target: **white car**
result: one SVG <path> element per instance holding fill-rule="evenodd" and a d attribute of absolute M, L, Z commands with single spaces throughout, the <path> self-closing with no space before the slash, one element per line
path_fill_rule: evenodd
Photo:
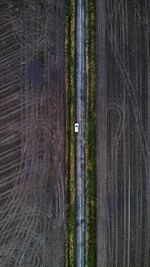
<path fill-rule="evenodd" d="M 75 123 L 74 127 L 75 125 L 75 133 L 78 133 L 79 131 L 79 123 Z"/>

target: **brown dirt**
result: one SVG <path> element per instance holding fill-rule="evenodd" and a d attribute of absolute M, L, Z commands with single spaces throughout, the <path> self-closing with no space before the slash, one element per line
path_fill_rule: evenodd
<path fill-rule="evenodd" d="M 59 0 L 55 1 L 31 1 L 12 1 L 0 1 L 0 57 L 1 61 L 0 68 L 0 226 L 1 230 L 0 243 L 0 266 L 7 266 L 62 267 L 64 263 L 64 216 L 65 211 L 64 202 L 64 166 L 65 158 L 64 147 L 65 117 L 64 108 L 65 104 L 64 73 L 64 33 L 65 27 L 64 23 L 65 19 L 64 1 Z"/>
<path fill-rule="evenodd" d="M 150 206 L 149 189 L 150 153 L 149 155 L 150 142 L 149 138 L 150 128 L 150 100 L 149 87 L 150 59 L 149 46 L 150 34 L 149 27 L 150 7 L 147 1 L 113 1 L 97 0 L 97 27 L 96 31 L 97 41 L 97 267 L 130 267 L 148 267 L 150 264 L 150 249 L 149 245 L 150 237 L 150 215 L 149 210 Z"/>

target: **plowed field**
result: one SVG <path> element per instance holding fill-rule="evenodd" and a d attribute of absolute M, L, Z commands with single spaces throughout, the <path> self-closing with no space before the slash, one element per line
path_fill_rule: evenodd
<path fill-rule="evenodd" d="M 4 1 L 0 0 L 0 5 L 0 266 L 5 267 L 21 266 L 36 267 L 60 267 L 64 266 L 64 215 L 65 211 L 64 202 L 64 169 L 65 157 L 64 153 L 65 147 L 64 137 L 65 127 L 65 120 L 64 107 L 65 103 L 64 72 L 65 59 L 64 44 L 65 18 L 64 1 L 58 0 L 54 1 L 38 0 Z"/>

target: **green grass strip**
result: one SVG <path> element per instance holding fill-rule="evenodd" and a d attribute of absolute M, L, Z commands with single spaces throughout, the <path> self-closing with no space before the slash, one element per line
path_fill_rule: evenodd
<path fill-rule="evenodd" d="M 95 60 L 96 62 L 95 53 L 95 0 L 86 0 L 86 123 L 85 121 L 86 129 L 85 152 L 85 168 L 86 200 L 85 198 L 86 206 L 86 242 L 85 265 L 87 267 L 96 267 L 96 133 L 95 110 L 95 79 L 96 74 Z"/>
<path fill-rule="evenodd" d="M 65 260 L 65 266 L 68 267 L 74 266 L 75 258 L 75 136 L 74 132 L 75 112 L 75 0 L 67 0 L 66 3 L 66 41 L 65 45 L 66 51 L 66 106 L 66 177 L 65 181 L 66 197 L 66 239 Z"/>
<path fill-rule="evenodd" d="M 86 232 L 85 236 L 86 238 L 85 267 L 96 267 L 96 137 L 95 114 L 95 71 L 96 73 L 95 64 L 95 0 L 85 0 L 86 6 L 86 106 L 86 119 L 85 123 L 86 127 L 85 146 L 85 185 L 86 189 L 85 200 L 86 207 L 85 211 L 86 215 Z M 66 262 L 65 267 L 73 267 L 75 264 L 75 137 L 74 133 L 75 111 L 75 0 L 67 0 L 66 3 L 66 177 L 65 181 L 66 195 L 66 247 L 65 254 Z"/>

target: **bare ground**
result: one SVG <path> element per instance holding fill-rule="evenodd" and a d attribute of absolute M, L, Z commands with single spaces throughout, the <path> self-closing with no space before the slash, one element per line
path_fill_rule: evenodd
<path fill-rule="evenodd" d="M 150 14 L 150 6 L 148 1 L 127 1 L 97 0 L 96 14 L 97 60 L 97 267 L 107 267 L 111 266 L 120 267 L 148 267 L 150 264 L 150 207 L 149 177 L 150 157 L 149 151 L 150 147 L 150 89 L 149 85 L 150 69 L 150 46 L 149 42 L 150 38 L 150 26 L 149 22 Z"/>
<path fill-rule="evenodd" d="M 21 266 L 60 267 L 64 266 L 64 164 L 65 160 L 64 153 L 64 131 L 65 127 L 64 98 L 64 1 L 56 0 L 58 1 L 27 1 L 0 1 L 0 227 L 1 231 L 0 240 L 0 266 L 5 267 Z"/>

